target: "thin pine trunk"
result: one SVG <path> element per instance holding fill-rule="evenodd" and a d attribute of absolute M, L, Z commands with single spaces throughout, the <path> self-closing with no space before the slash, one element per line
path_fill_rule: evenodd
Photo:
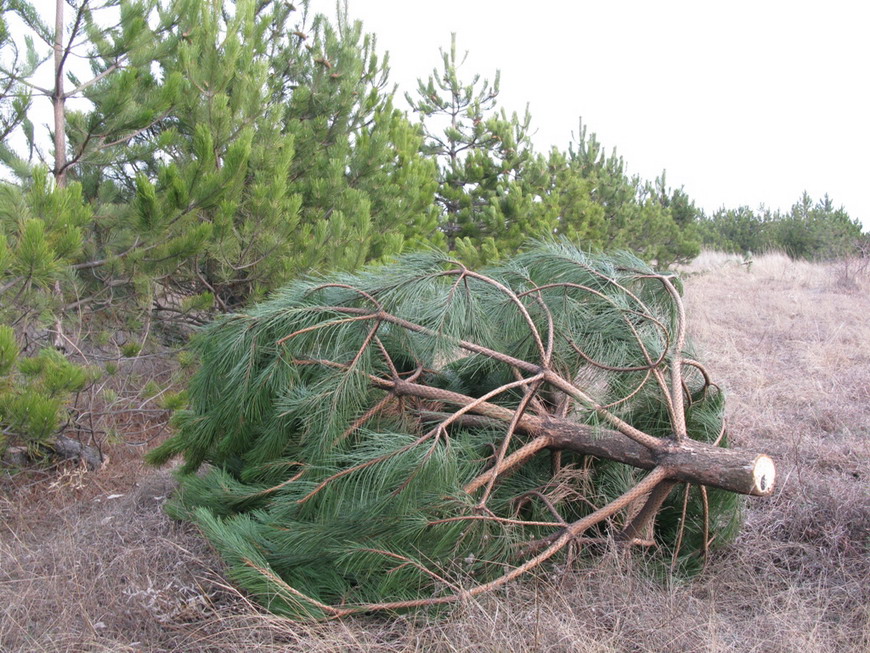
<path fill-rule="evenodd" d="M 56 0 L 54 54 L 54 77 L 55 83 L 52 98 L 54 117 L 54 144 L 55 150 L 54 157 L 55 161 L 53 174 L 58 188 L 66 185 L 66 163 L 65 110 L 65 100 L 63 80 L 63 66 L 64 62 L 63 49 L 63 42 L 64 0 Z"/>

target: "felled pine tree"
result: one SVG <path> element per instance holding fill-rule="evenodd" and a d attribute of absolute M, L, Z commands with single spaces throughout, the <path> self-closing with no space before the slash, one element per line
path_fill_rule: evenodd
<path fill-rule="evenodd" d="M 194 344 L 203 364 L 190 387 L 191 407 L 177 417 L 178 433 L 148 455 L 158 465 L 182 453 L 181 486 L 170 508 L 174 516 L 194 520 L 224 557 L 230 577 L 273 611 L 299 618 L 327 618 L 376 609 L 396 610 L 449 603 L 499 587 L 548 561 L 610 546 L 642 546 L 666 564 L 687 565 L 733 535 L 738 523 L 738 494 L 767 495 L 772 489 L 774 467 L 768 456 L 726 449 L 722 394 L 688 349 L 678 280 L 657 273 L 629 254 L 590 256 L 566 244 L 542 245 L 479 274 L 439 253 L 408 254 L 393 264 L 344 275 L 296 282 L 248 313 L 226 316 L 206 329 Z"/>

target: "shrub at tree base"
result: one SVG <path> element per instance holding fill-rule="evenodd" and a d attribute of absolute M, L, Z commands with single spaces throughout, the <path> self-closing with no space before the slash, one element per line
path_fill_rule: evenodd
<path fill-rule="evenodd" d="M 32 356 L 23 356 L 19 350 L 12 327 L 0 323 L 0 458 L 4 455 L 9 445 L 28 448 L 31 459 L 56 452 L 67 457 L 74 457 L 84 449 L 80 446 L 75 454 L 66 455 L 61 449 L 68 438 L 55 438 L 63 420 L 64 408 L 71 394 L 83 390 L 95 377 L 95 371 L 72 363 L 56 350 L 47 348 Z M 96 466 L 96 461 L 83 457 L 90 466 Z"/>
<path fill-rule="evenodd" d="M 222 554 L 235 581 L 273 611 L 302 619 L 328 618 L 363 611 L 445 604 L 498 587 L 544 563 L 611 546 L 639 546 L 663 563 L 686 567 L 732 536 L 739 522 L 739 493 L 762 495 L 771 492 L 773 468 L 768 457 L 724 448 L 723 397 L 685 344 L 685 321 L 677 279 L 657 274 L 631 255 L 590 256 L 562 243 L 541 246 L 485 273 L 474 272 L 438 253 L 417 254 L 357 274 L 296 282 L 248 313 L 226 316 L 205 330 L 194 343 L 203 363 L 190 388 L 191 408 L 177 415 L 178 434 L 150 453 L 153 464 L 184 454 L 180 488 L 170 508 L 175 516 L 193 520 Z"/>

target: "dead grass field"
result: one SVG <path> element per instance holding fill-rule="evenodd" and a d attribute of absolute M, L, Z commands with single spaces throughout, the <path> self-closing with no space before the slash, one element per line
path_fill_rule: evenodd
<path fill-rule="evenodd" d="M 870 277 L 855 265 L 795 263 L 780 255 L 765 255 L 748 267 L 722 256 L 705 255 L 686 271 L 686 293 L 692 334 L 716 382 L 728 391 L 730 427 L 734 444 L 766 450 L 779 462 L 778 488 L 773 498 L 750 500 L 743 532 L 734 544 L 716 554 L 702 575 L 690 582 L 661 583 L 649 579 L 620 554 L 607 554 L 593 566 L 518 583 L 504 591 L 461 606 L 439 620 L 423 616 L 372 616 L 304 626 L 264 614 L 223 583 L 218 559 L 190 526 L 172 522 L 160 510 L 173 485 L 171 473 L 143 468 L 138 450 L 115 446 L 108 467 L 88 476 L 71 467 L 59 473 L 2 478 L 0 492 L 0 651 L 323 651 L 397 651 L 758 652 L 870 652 Z"/>

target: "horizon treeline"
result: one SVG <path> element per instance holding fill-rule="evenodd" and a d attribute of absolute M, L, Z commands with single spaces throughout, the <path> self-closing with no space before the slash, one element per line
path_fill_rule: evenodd
<path fill-rule="evenodd" d="M 499 82 L 464 73 L 454 38 L 441 53 L 440 65 L 407 96 L 409 112 L 397 107 L 386 61 L 373 36 L 341 9 L 335 19 L 309 13 L 307 3 L 266 0 L 113 0 L 52 3 L 51 21 L 28 0 L 0 0 L 0 162 L 5 180 L 0 183 L 0 325 L 0 402 L 0 425 L 5 433 L 50 434 L 58 428 L 60 406 L 91 379 L 54 352 L 35 354 L 48 340 L 57 349 L 79 353 L 113 340 L 113 333 L 149 332 L 167 342 L 183 342 L 190 330 L 219 313 L 241 309 L 301 275 L 351 270 L 426 246 L 446 249 L 467 266 L 487 265 L 519 250 L 530 239 L 565 238 L 590 250 L 627 249 L 661 267 L 696 257 L 702 245 L 741 251 L 781 248 L 796 256 L 831 257 L 844 253 L 861 234 L 860 224 L 826 197 L 816 203 L 805 194 L 788 214 L 754 212 L 744 207 L 705 216 L 683 189 L 629 175 L 624 162 L 583 126 L 567 146 L 540 153 L 531 146 L 531 115 L 508 114 L 498 103 Z M 134 355 L 142 343 L 118 345 L 119 355 Z"/>

